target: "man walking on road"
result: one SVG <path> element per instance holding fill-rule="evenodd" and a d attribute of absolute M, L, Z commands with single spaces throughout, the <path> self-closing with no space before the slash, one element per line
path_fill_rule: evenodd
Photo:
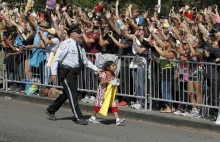
<path fill-rule="evenodd" d="M 51 69 L 52 73 L 52 74 L 51 78 L 53 82 L 57 82 L 56 81 L 57 76 L 63 87 L 63 94 L 58 97 L 46 110 L 46 112 L 49 116 L 50 121 L 51 120 L 56 120 L 55 114 L 66 100 L 69 99 L 70 106 L 74 115 L 76 124 L 85 125 L 89 124 L 88 123 L 88 122 L 82 118 L 82 114 L 78 104 L 77 83 L 77 76 L 79 72 L 80 72 L 83 65 L 84 64 L 88 67 L 99 73 L 103 70 L 99 69 L 94 65 L 86 58 L 86 54 L 84 49 L 80 47 L 79 43 L 77 43 L 81 41 L 81 31 L 79 25 L 76 25 L 69 29 L 68 33 L 69 37 L 69 38 L 62 42 L 59 47 L 57 52 Z"/>

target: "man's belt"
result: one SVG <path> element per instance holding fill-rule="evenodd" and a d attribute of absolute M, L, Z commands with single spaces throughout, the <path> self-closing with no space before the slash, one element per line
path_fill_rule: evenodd
<path fill-rule="evenodd" d="M 80 73 L 81 69 L 80 67 L 75 67 L 73 68 L 67 65 L 60 65 L 60 69 L 66 69 L 70 71 L 72 73 L 76 74 Z"/>

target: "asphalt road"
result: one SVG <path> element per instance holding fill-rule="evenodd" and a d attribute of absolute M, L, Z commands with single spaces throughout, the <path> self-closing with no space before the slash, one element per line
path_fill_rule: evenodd
<path fill-rule="evenodd" d="M 47 116 L 44 112 L 47 106 L 37 104 L 33 104 L 12 100 L 7 100 L 3 98 L 0 98 L 0 142 L 4 141 L 23 142 L 137 142 L 204 142 L 220 142 L 220 134 L 206 131 L 193 130 L 189 129 L 169 126 L 127 119 L 123 126 L 116 126 L 114 118 L 112 116 L 106 117 L 100 117 L 101 124 L 90 124 L 86 126 L 77 125 L 71 121 L 72 112 L 68 109 L 61 108 L 56 115 L 60 120 L 54 122 L 47 119 Z M 92 113 L 87 112 L 83 112 L 87 120 Z"/>

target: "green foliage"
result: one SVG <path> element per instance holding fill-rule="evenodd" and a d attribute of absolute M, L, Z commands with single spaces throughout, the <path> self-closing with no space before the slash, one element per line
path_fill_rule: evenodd
<path fill-rule="evenodd" d="M 161 0 L 162 4 L 162 7 L 161 7 L 163 15 L 167 15 L 172 5 L 175 6 L 176 9 L 178 9 L 182 6 L 187 5 L 185 4 L 190 5 L 201 8 L 208 7 L 206 6 L 216 4 L 220 6 L 220 0 Z M 158 0 L 120 0 L 119 10 L 121 14 L 125 12 L 125 10 L 129 4 L 133 4 L 133 9 L 137 8 L 144 12 L 146 10 L 150 10 L 150 13 L 152 13 L 154 9 L 154 6 L 157 4 Z M 68 4 L 68 6 L 72 6 L 75 5 L 79 6 L 83 8 L 92 8 L 101 0 L 66 0 L 66 1 Z M 46 0 L 35 0 L 35 4 L 34 5 L 35 9 L 43 9 L 45 8 Z M 5 1 L 5 2 L 13 4 L 15 2 L 19 2 L 17 3 L 23 2 L 27 2 L 27 0 L 2 0 Z M 103 0 L 109 8 L 112 5 L 110 4 L 115 4 L 115 1 L 117 0 Z M 57 3 L 60 3 L 61 0 L 57 0 Z"/>

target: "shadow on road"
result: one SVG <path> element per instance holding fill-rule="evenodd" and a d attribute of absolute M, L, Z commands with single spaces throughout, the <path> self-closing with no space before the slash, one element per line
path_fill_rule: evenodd
<path fill-rule="evenodd" d="M 70 117 L 57 118 L 58 122 L 60 120 L 70 120 L 75 121 L 76 119 L 76 118 L 72 116 Z M 86 119 L 88 119 L 92 116 L 88 115 L 85 115 L 81 118 Z"/>
<path fill-rule="evenodd" d="M 115 125 L 116 123 L 115 119 L 110 119 L 108 120 L 104 119 L 106 120 L 101 120 L 100 123 L 106 125 Z M 124 125 L 118 125 L 121 126 L 126 126 Z"/>
<path fill-rule="evenodd" d="M 101 124 L 108 125 L 115 125 L 115 119 L 107 119 L 97 118 L 99 119 Z M 57 118 L 57 121 L 67 120 L 76 121 L 76 118 L 72 116 L 73 117 L 69 117 Z M 84 115 L 83 118 L 84 119 L 88 120 L 91 116 L 89 115 Z M 124 125 L 119 125 L 122 126 L 126 126 Z"/>

